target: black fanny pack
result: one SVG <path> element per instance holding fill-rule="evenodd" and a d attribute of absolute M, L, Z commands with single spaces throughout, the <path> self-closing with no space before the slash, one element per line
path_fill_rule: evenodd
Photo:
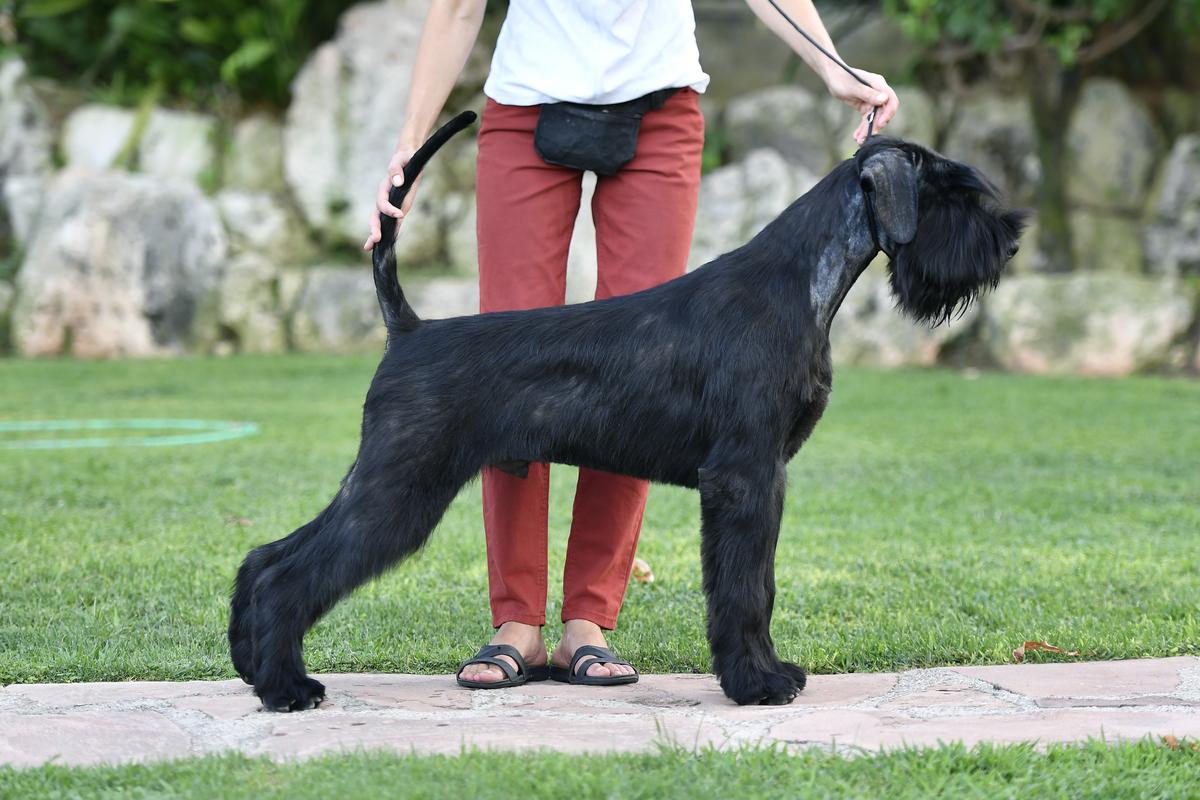
<path fill-rule="evenodd" d="M 612 175 L 634 158 L 641 119 L 646 112 L 660 108 L 677 89 L 669 88 L 650 93 L 640 98 L 618 104 L 596 105 L 564 102 L 542 105 L 534 135 L 535 148 L 540 157 L 548 163 L 573 169 L 591 171 L 601 175 Z"/>

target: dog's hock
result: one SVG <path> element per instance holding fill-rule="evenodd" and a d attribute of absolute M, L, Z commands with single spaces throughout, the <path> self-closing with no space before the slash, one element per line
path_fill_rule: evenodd
<path fill-rule="evenodd" d="M 864 163 L 860 176 L 862 190 L 874 198 L 872 203 L 876 221 L 890 239 L 897 244 L 909 244 L 916 235 L 918 215 L 918 181 L 916 169 L 907 154 L 897 149 L 886 149 L 872 156 Z"/>

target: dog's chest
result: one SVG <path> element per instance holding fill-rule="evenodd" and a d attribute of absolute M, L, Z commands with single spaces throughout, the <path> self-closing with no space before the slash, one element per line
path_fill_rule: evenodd
<path fill-rule="evenodd" d="M 831 365 L 828 345 L 825 341 L 819 353 L 798 364 L 788 387 L 789 403 L 787 414 L 791 421 L 783 448 L 785 459 L 791 459 L 811 434 L 826 408 L 831 387 Z"/>

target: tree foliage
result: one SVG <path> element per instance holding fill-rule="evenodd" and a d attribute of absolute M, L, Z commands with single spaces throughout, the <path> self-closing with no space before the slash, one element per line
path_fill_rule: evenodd
<path fill-rule="evenodd" d="M 884 0 L 884 7 L 909 38 L 924 46 L 934 61 L 947 65 L 981 55 L 1013 69 L 1034 50 L 1050 51 L 1065 69 L 1096 62 L 1135 38 L 1163 15 L 1172 15 L 1180 30 L 1194 30 L 1200 22 L 1200 0 Z"/>
<path fill-rule="evenodd" d="M 7 32 L 5 46 L 17 49 L 35 72 L 67 82 L 105 90 L 117 99 L 134 100 L 153 86 L 165 94 L 204 104 L 219 92 L 235 93 L 247 101 L 286 104 L 289 84 L 311 49 L 334 33 L 338 15 L 354 1 L 350 0 L 102 0 L 0 0 L 0 32 Z"/>

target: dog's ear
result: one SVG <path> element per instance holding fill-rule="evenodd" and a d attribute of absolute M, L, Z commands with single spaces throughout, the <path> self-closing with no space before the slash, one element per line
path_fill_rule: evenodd
<path fill-rule="evenodd" d="M 908 244 L 916 236 L 918 215 L 918 179 L 917 170 L 908 155 L 899 149 L 887 148 L 867 158 L 860 173 L 860 180 L 863 191 L 873 194 L 873 204 L 877 222 L 891 240 L 897 244 Z"/>

